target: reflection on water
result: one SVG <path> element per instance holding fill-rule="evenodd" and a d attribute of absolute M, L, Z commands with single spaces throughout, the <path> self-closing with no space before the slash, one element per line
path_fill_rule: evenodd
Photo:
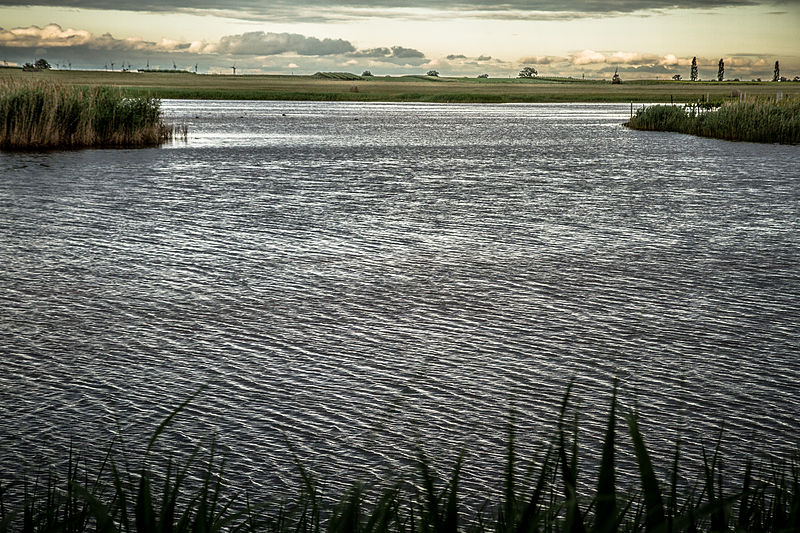
<path fill-rule="evenodd" d="M 55 460 L 68 446 L 101 447 L 120 427 L 134 448 L 173 407 L 204 383 L 209 386 L 165 437 L 165 447 L 182 451 L 216 431 L 235 481 L 258 490 L 294 477 L 288 446 L 332 485 L 389 477 L 410 467 L 416 439 L 445 463 L 466 447 L 465 486 L 474 489 L 501 472 L 506 420 L 515 410 L 521 447 L 535 451 L 554 424 L 560 400 L 572 376 L 587 445 L 598 449 L 613 376 L 621 377 L 623 404 L 638 402 L 646 437 L 658 456 L 668 455 L 679 433 L 687 450 L 714 439 L 724 422 L 726 452 L 741 455 L 768 441 L 766 453 L 783 457 L 797 444 L 800 425 L 800 361 L 797 356 L 800 280 L 798 147 L 732 143 L 668 134 L 633 132 L 619 126 L 629 112 L 625 105 L 456 105 L 166 101 L 168 119 L 189 125 L 189 139 L 159 149 L 0 154 L 0 348 L 0 471 L 5 478 L 24 464 Z"/>

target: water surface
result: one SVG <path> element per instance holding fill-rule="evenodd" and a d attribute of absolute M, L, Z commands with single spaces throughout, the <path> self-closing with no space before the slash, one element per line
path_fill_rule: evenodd
<path fill-rule="evenodd" d="M 411 467 L 416 440 L 444 466 L 466 448 L 465 485 L 477 493 L 501 472 L 506 422 L 514 411 L 523 452 L 532 453 L 552 434 L 562 394 L 573 377 L 587 455 L 597 454 L 614 376 L 620 377 L 623 406 L 638 404 L 647 441 L 659 458 L 669 455 L 679 435 L 688 451 L 713 442 L 724 425 L 724 451 L 733 458 L 753 453 L 785 458 L 800 438 L 800 302 L 800 176 L 798 147 L 733 143 L 672 134 L 629 131 L 621 126 L 629 111 L 626 105 L 462 105 L 164 101 L 168 119 L 189 125 L 190 139 L 157 149 L 0 154 L 0 474 L 5 480 L 25 466 L 55 462 L 69 446 L 102 449 L 120 428 L 130 449 L 141 445 L 165 415 L 204 383 L 207 387 L 164 437 L 164 450 L 185 451 L 216 432 L 234 482 L 257 491 L 283 487 L 297 476 L 289 448 L 334 488 L 360 480 L 389 479 Z"/>

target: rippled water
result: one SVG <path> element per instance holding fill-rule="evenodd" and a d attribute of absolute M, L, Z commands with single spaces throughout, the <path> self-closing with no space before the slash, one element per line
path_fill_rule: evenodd
<path fill-rule="evenodd" d="M 457 105 L 166 101 L 169 120 L 189 124 L 189 141 L 149 150 L 94 150 L 0 155 L 0 466 L 3 479 L 29 466 L 62 458 L 68 446 L 101 450 L 120 427 L 130 448 L 141 444 L 168 412 L 204 383 L 209 385 L 164 437 L 165 448 L 185 450 L 216 432 L 234 482 L 258 490 L 285 486 L 296 474 L 289 447 L 332 486 L 388 478 L 411 467 L 415 440 L 443 464 L 467 449 L 465 482 L 468 492 L 500 477 L 508 413 L 515 411 L 522 451 L 532 452 L 552 433 L 562 395 L 573 376 L 587 455 L 597 454 L 613 378 L 619 375 L 623 405 L 639 404 L 647 443 L 663 458 L 680 434 L 688 449 L 714 441 L 723 425 L 726 455 L 754 453 L 785 458 L 800 438 L 800 148 L 725 142 L 678 135 L 630 131 L 620 126 L 630 110 L 624 105 Z"/>

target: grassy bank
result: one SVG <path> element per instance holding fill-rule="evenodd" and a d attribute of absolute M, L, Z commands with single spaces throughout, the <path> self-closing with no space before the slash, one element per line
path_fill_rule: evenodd
<path fill-rule="evenodd" d="M 494 78 L 487 79 L 416 76 L 387 77 L 383 76 L 364 77 L 352 75 L 345 79 L 322 76 L 256 75 L 218 75 L 154 72 L 118 72 L 51 70 L 32 73 L 8 69 L 0 71 L 0 78 L 51 80 L 66 85 L 93 86 L 103 85 L 118 87 L 128 95 L 188 99 L 307 100 L 370 101 L 393 102 L 510 103 L 563 102 L 686 102 L 702 98 L 730 98 L 735 92 L 745 92 L 751 96 L 774 96 L 779 91 L 786 95 L 800 95 L 800 83 L 740 82 L 691 82 L 664 80 L 626 81 L 619 85 L 612 85 L 610 81 L 539 77 L 534 79 Z"/>
<path fill-rule="evenodd" d="M 157 145 L 170 139 L 173 134 L 173 128 L 164 124 L 161 117 L 159 100 L 151 96 L 128 97 L 119 89 L 103 86 L 88 87 L 62 84 L 45 80 L 2 80 L 0 84 L 0 148 L 9 150 L 94 147 L 136 147 Z"/>
<path fill-rule="evenodd" d="M 461 459 L 447 476 L 438 476 L 430 459 L 419 448 L 417 477 L 399 485 L 371 488 L 356 484 L 346 494 L 325 495 L 315 477 L 298 463 L 299 481 L 296 498 L 262 503 L 251 502 L 245 495 L 230 494 L 224 483 L 223 462 L 216 459 L 212 443 L 208 458 L 198 462 L 195 455 L 185 464 L 155 464 L 150 455 L 163 429 L 181 409 L 177 410 L 157 429 L 139 461 L 127 462 L 112 452 L 93 470 L 86 470 L 78 459 L 70 458 L 68 471 L 62 476 L 27 477 L 13 485 L 0 487 L 0 531 L 243 531 L 316 532 L 320 531 L 413 532 L 495 531 L 500 532 L 554 531 L 593 532 L 630 531 L 800 531 L 800 483 L 798 463 L 757 469 L 748 461 L 739 480 L 726 478 L 718 444 L 702 451 L 702 468 L 687 489 L 678 480 L 680 449 L 677 445 L 669 468 L 654 468 L 635 413 L 621 413 L 613 393 L 603 442 L 598 444 L 602 458 L 594 480 L 579 472 L 577 425 L 566 416 L 569 390 L 564 399 L 559 423 L 548 448 L 527 462 L 516 458 L 514 427 L 508 430 L 505 473 L 497 482 L 500 498 L 486 502 L 479 513 L 466 514 L 460 503 Z M 619 457 L 634 457 L 639 481 L 633 486 L 622 486 L 617 482 Z M 661 480 L 658 471 L 670 472 Z"/>
<path fill-rule="evenodd" d="M 653 106 L 638 110 L 626 125 L 639 130 L 676 132 L 728 140 L 769 143 L 800 144 L 800 98 L 785 98 L 777 102 L 773 99 L 752 99 L 745 101 L 726 102 L 713 111 L 695 107 L 671 106 Z"/>

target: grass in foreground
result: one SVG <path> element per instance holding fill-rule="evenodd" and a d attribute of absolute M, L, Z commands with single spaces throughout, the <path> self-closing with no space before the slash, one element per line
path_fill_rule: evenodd
<path fill-rule="evenodd" d="M 0 148 L 10 150 L 95 147 L 138 147 L 158 145 L 172 138 L 173 128 L 164 124 L 161 118 L 160 101 L 149 96 L 126 97 L 118 89 L 102 86 L 89 87 L 69 86 L 47 81 L 23 81 L 5 80 L 0 83 Z"/>
<path fill-rule="evenodd" d="M 196 454 L 183 465 L 168 464 L 155 468 L 149 454 L 160 434 L 189 399 L 156 429 L 137 468 L 121 471 L 111 451 L 95 474 L 79 468 L 80 461 L 71 456 L 66 477 L 50 474 L 41 479 L 26 479 L 10 487 L 0 487 L 0 531 L 194 532 L 199 531 L 350 532 L 445 532 L 468 531 L 523 532 L 543 531 L 600 532 L 627 531 L 668 532 L 725 531 L 800 531 L 800 479 L 797 461 L 784 468 L 774 466 L 757 476 L 748 460 L 741 483 L 734 485 L 723 476 L 719 444 L 712 450 L 703 450 L 703 466 L 695 485 L 685 491 L 678 484 L 679 449 L 677 445 L 667 481 L 658 479 L 634 412 L 623 416 L 639 473 L 639 486 L 623 487 L 617 486 L 618 410 L 615 388 L 608 417 L 599 471 L 587 495 L 579 487 L 577 428 L 565 422 L 569 391 L 565 395 L 558 429 L 548 449 L 519 474 L 513 426 L 508 433 L 505 474 L 497 485 L 504 488 L 498 501 L 487 501 L 478 516 L 466 516 L 459 505 L 460 458 L 447 479 L 439 477 L 420 447 L 418 455 L 418 476 L 405 484 L 372 491 L 357 484 L 334 505 L 328 504 L 312 474 L 298 464 L 301 483 L 296 500 L 253 506 L 247 497 L 225 495 L 223 464 L 215 458 L 213 444 L 200 476 L 190 479 L 189 472 L 197 469 Z"/>
<path fill-rule="evenodd" d="M 723 103 L 717 110 L 705 111 L 695 106 L 653 106 L 637 111 L 626 126 L 639 130 L 676 132 L 735 141 L 790 144 L 800 144 L 800 98 L 785 98 L 777 103 L 774 99 L 753 99 L 745 101 Z"/>

